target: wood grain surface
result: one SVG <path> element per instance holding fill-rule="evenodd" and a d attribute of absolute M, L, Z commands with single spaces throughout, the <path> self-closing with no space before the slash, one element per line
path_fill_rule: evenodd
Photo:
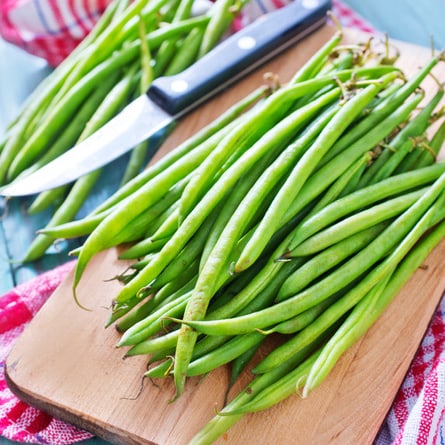
<path fill-rule="evenodd" d="M 122 359 L 123 351 L 115 347 L 119 335 L 112 328 L 104 329 L 110 303 L 119 285 L 114 281 L 105 281 L 125 269 L 125 264 L 117 261 L 115 248 L 95 256 L 78 288 L 79 299 L 90 311 L 82 310 L 74 303 L 71 290 L 72 275 L 66 279 L 37 315 L 20 338 L 7 360 L 7 376 L 11 389 L 24 400 L 55 416 L 86 429 L 115 444 L 184 445 L 214 414 L 216 409 L 221 407 L 229 373 L 223 368 L 201 379 L 189 379 L 184 396 L 173 403 L 168 403 L 175 390 L 170 382 L 152 383 L 141 379 L 147 363 L 144 357 Z M 364 445 L 372 443 L 415 354 L 445 287 L 445 241 L 438 246 L 399 294 L 380 319 L 359 342 L 344 355 L 325 382 L 303 401 L 296 395 L 268 411 L 246 416 L 216 443 L 249 445 L 296 444 Z M 324 43 L 333 31 L 326 26 L 281 56 L 182 121 L 157 156 L 162 155 L 260 84 L 264 73 L 270 71 L 278 73 L 283 82 L 289 79 L 299 66 Z M 400 65 L 408 72 L 415 70 L 431 55 L 427 49 L 399 44 L 402 54 Z M 345 41 L 364 40 L 365 36 L 347 31 Z M 445 78 L 445 71 L 440 67 L 437 76 Z"/>

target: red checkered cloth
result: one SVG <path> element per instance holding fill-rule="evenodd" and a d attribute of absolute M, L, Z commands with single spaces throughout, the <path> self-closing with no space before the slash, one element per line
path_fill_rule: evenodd
<path fill-rule="evenodd" d="M 22 402 L 9 390 L 4 377 L 4 367 L 5 361 L 15 341 L 23 331 L 26 326 L 66 275 L 73 267 L 75 262 L 71 261 L 24 284 L 18 286 L 4 295 L 0 299 L 0 361 L 1 365 L 0 378 L 0 434 L 4 437 L 18 442 L 38 444 L 55 444 L 59 445 L 68 444 L 91 438 L 91 434 L 54 418 Z"/>
<path fill-rule="evenodd" d="M 54 67 L 61 63 L 88 33 L 111 0 L 0 0 L 0 35 L 7 41 L 19 47 L 32 54 L 45 59 L 50 65 Z M 262 14 L 285 5 L 290 0 L 252 0 L 246 7 L 244 13 L 238 17 L 235 23 L 235 30 L 243 26 Z M 333 11 L 343 25 L 360 29 L 368 32 L 372 31 L 372 27 L 361 17 L 338 0 L 333 0 Z"/>
<path fill-rule="evenodd" d="M 445 301 L 443 301 L 437 311 L 430 327 L 382 428 L 375 445 L 434 445 L 445 444 L 444 418 L 445 410 Z M 4 38 L 31 53 L 44 58 L 54 67 L 61 62 L 88 32 L 110 0 L 0 0 L 0 33 Z M 25 443 L 64 445 L 91 438 L 91 434 L 55 419 L 18 400 L 7 387 L 2 371 L 0 377 L 0 435 L 12 440 Z M 0 358 L 2 366 L 14 343 L 25 327 L 73 266 L 75 262 L 70 262 L 19 286 L 0 297 Z M 236 28 L 242 27 L 258 15 L 286 4 L 284 0 L 253 0 L 236 22 Z M 334 0 L 334 13 L 343 25 L 371 32 L 373 28 L 341 2 Z"/>

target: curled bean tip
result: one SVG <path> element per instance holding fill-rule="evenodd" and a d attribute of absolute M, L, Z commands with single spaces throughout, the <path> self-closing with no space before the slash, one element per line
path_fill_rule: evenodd
<path fill-rule="evenodd" d="M 301 376 L 297 381 L 295 385 L 295 389 L 296 393 L 299 397 L 303 399 L 307 398 L 308 392 L 309 392 L 306 384 L 305 383 L 306 378 L 307 380 L 307 376 Z"/>
<path fill-rule="evenodd" d="M 328 16 L 332 21 L 336 27 L 337 29 L 336 33 L 339 39 L 343 37 L 343 30 L 342 26 L 337 18 L 332 11 L 328 11 L 327 14 Z"/>
<path fill-rule="evenodd" d="M 74 301 L 78 307 L 84 310 L 88 311 L 92 311 L 92 309 L 88 308 L 80 303 L 80 301 L 77 294 L 77 290 L 76 286 L 73 286 L 72 292 L 73 290 L 73 295 Z"/>
<path fill-rule="evenodd" d="M 264 330 L 259 328 L 255 328 L 254 330 L 259 333 L 265 336 L 267 336 L 272 333 L 275 331 L 273 329 L 269 330 Z"/>

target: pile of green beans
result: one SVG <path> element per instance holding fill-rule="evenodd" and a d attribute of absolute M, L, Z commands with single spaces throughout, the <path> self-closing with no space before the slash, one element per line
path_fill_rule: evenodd
<path fill-rule="evenodd" d="M 304 65 L 286 85 L 259 88 L 155 164 L 147 168 L 85 218 L 41 231 L 51 239 L 87 236 L 83 245 L 72 253 L 78 256 L 73 285 L 74 295 L 80 306 L 82 298 L 75 291 L 91 258 L 101 250 L 120 245 L 119 258 L 134 262 L 118 278 L 123 286 L 114 298 L 107 326 L 115 325 L 122 334 L 118 346 L 126 349 L 125 356 L 148 355 L 147 378 L 173 378 L 177 397 L 181 396 L 188 377 L 203 375 L 223 365 L 231 365 L 231 385 L 248 368 L 254 377 L 245 389 L 224 407 L 192 440 L 193 444 L 211 444 L 246 413 L 267 409 L 296 392 L 305 397 L 323 381 L 342 354 L 369 328 L 445 234 L 445 163 L 436 160 L 445 140 L 443 85 L 429 98 L 421 88 L 424 80 L 444 57 L 439 53 L 409 78 L 395 66 L 384 64 L 368 43 L 342 47 L 340 30 Z M 258 359 L 256 352 L 266 342 L 267 348 Z M 272 333 L 283 337 L 278 346 Z"/>
<path fill-rule="evenodd" d="M 17 178 L 36 170 L 84 139 L 106 123 L 133 99 L 146 91 L 153 79 L 159 76 L 176 74 L 186 68 L 216 45 L 229 27 L 237 12 L 244 5 L 244 1 L 218 0 L 201 16 L 192 16 L 193 0 L 114 0 L 84 41 L 62 64 L 53 71 L 24 105 L 21 113 L 10 125 L 0 153 L 0 184 L 4 185 Z M 29 214 L 34 215 L 50 209 L 51 217 L 45 224 L 49 227 L 70 221 L 76 217 L 102 175 L 106 174 L 108 168 L 104 167 L 84 176 L 73 183 L 40 193 L 27 208 Z M 120 182 L 125 184 L 142 170 L 150 154 L 148 141 L 133 148 Z M 26 262 L 37 260 L 43 256 L 51 244 L 47 237 L 37 236 L 22 260 Z"/>

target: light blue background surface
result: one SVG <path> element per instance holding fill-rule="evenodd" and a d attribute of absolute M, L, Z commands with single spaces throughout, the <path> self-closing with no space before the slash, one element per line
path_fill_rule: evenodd
<path fill-rule="evenodd" d="M 344 0 L 344 2 L 353 8 L 375 28 L 379 31 L 388 33 L 390 37 L 430 47 L 431 37 L 433 37 L 436 48 L 445 48 L 445 0 Z M 28 55 L 22 51 L 0 40 L 0 136 L 8 123 L 17 113 L 21 104 L 42 78 L 48 73 L 48 69 L 43 61 Z M 26 280 L 38 273 L 43 269 L 47 269 L 61 261 L 59 256 L 55 256 L 34 268 L 30 267 L 14 271 L 6 259 L 7 255 L 6 249 L 12 244 L 25 245 L 27 236 L 31 236 L 33 222 L 27 221 L 22 224 L 13 221 L 9 228 L 4 223 L 0 229 L 0 293 L 7 291 L 15 284 Z M 102 440 L 98 439 L 87 441 L 87 445 L 106 444 Z M 7 445 L 13 443 L 0 437 L 0 445 Z"/>

